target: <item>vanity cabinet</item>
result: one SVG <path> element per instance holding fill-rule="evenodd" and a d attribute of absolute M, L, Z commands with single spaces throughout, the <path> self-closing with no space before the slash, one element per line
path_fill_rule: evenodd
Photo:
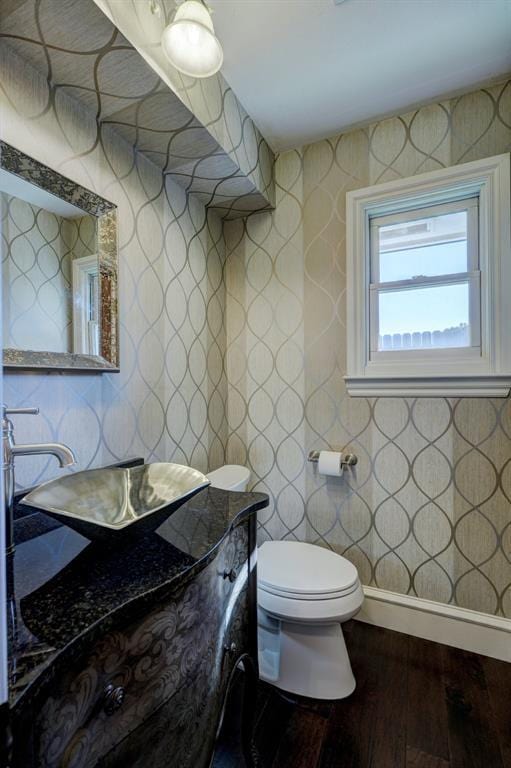
<path fill-rule="evenodd" d="M 205 768 L 210 764 L 231 675 L 241 662 L 245 668 L 247 697 L 254 695 L 257 676 L 257 647 L 255 513 L 234 524 L 207 557 L 184 570 L 182 577 L 143 597 L 142 606 L 131 608 L 128 620 L 109 615 L 104 632 L 93 627 L 90 644 L 79 642 L 80 652 L 74 652 L 72 645 L 58 662 L 26 706 L 18 706 L 13 722 L 16 768 L 91 768 L 98 766 L 113 768 Z"/>

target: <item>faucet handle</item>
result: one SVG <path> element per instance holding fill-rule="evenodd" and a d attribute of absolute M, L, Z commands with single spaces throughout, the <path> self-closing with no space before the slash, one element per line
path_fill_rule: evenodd
<path fill-rule="evenodd" d="M 16 414 L 39 415 L 39 408 L 37 407 L 13 408 L 9 408 L 4 403 L 2 407 L 4 419 L 6 415 Z"/>

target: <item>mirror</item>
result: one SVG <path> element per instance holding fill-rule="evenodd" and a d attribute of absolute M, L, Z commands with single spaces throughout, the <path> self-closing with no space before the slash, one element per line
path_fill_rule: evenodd
<path fill-rule="evenodd" d="M 43 369 L 118 371 L 117 288 L 117 255 L 116 206 L 31 158 L 4 142 L 0 142 L 0 224 L 2 259 L 2 300 L 3 364 L 8 369 Z"/>

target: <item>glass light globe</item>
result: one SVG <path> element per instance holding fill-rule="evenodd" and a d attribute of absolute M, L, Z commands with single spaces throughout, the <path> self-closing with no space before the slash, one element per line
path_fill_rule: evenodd
<path fill-rule="evenodd" d="M 167 57 L 174 67 L 184 74 L 197 78 L 209 77 L 219 70 L 223 61 L 223 54 L 221 46 L 214 33 L 214 28 L 209 11 L 200 0 L 186 0 L 177 9 L 173 22 L 164 29 L 162 37 L 162 47 Z"/>

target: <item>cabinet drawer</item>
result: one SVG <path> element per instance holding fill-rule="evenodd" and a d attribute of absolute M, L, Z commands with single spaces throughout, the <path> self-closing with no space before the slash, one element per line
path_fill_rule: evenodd
<path fill-rule="evenodd" d="M 101 768 L 209 768 L 217 733 L 219 720 L 225 694 L 224 688 L 218 684 L 218 677 L 205 661 L 189 681 L 176 695 L 157 710 L 136 730 L 109 752 L 101 762 Z"/>
<path fill-rule="evenodd" d="M 190 582 L 139 620 L 105 635 L 92 649 L 83 662 L 54 683 L 51 692 L 37 712 L 35 726 L 35 747 L 39 765 L 45 768 L 93 768 L 132 733 L 137 733 L 137 741 L 144 738 L 144 725 L 161 708 L 171 733 L 173 720 L 183 741 L 181 749 L 186 751 L 186 719 L 182 722 L 182 701 L 177 710 L 180 690 L 202 698 L 196 687 L 206 686 L 202 693 L 208 699 L 195 702 L 200 709 L 200 730 L 206 730 L 219 716 L 219 699 L 227 671 L 238 651 L 242 653 L 246 635 L 243 626 L 246 621 L 248 540 L 246 526 L 241 525 L 234 530 L 220 548 L 214 560 Z M 237 646 L 234 652 L 224 650 L 233 643 Z M 188 721 L 192 731 L 194 719 L 189 716 Z M 123 768 L 129 768 L 130 763 L 120 762 Z M 188 699 L 189 713 L 194 704 Z"/>
<path fill-rule="evenodd" d="M 191 768 L 209 768 L 216 741 L 221 713 L 232 674 L 240 657 L 248 647 L 249 630 L 245 620 L 248 612 L 243 592 L 236 603 L 224 639 L 223 650 L 219 665 L 211 657 L 203 656 L 187 683 L 168 701 L 108 754 L 101 763 L 101 768 Z M 233 643 L 237 649 L 231 650 Z"/>

